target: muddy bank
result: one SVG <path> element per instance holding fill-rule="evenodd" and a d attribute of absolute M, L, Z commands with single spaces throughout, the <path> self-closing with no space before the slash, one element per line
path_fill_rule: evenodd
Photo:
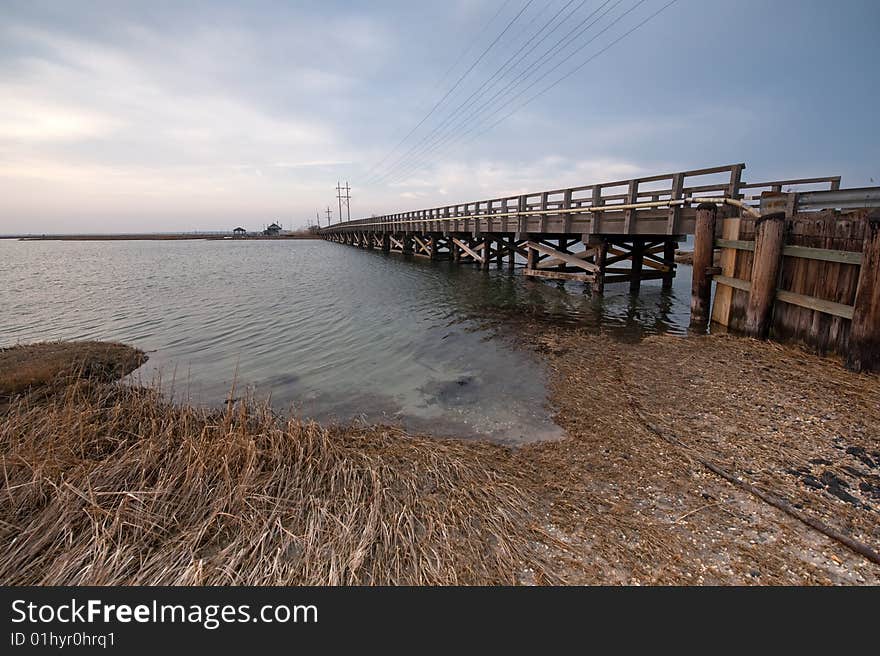
<path fill-rule="evenodd" d="M 324 427 L 274 415 L 265 407 L 240 402 L 223 413 L 167 404 L 156 392 L 85 380 L 55 389 L 36 404 L 15 400 L 0 419 L 0 449 L 5 474 L 0 502 L 0 581 L 7 583 L 326 584 L 330 583 L 835 584 L 880 583 L 880 567 L 707 469 L 701 462 L 713 463 L 876 550 L 880 547 L 880 447 L 875 429 L 880 423 L 880 378 L 847 372 L 835 362 L 769 343 L 719 336 L 699 338 L 656 337 L 625 344 L 580 330 L 526 321 L 504 330 L 544 359 L 551 373 L 552 401 L 568 439 L 510 449 L 498 445 L 410 436 L 385 426 Z"/>
<path fill-rule="evenodd" d="M 67 383 L 71 379 L 85 378 L 105 382 L 117 380 L 141 366 L 147 359 L 142 351 L 123 344 L 91 341 L 71 341 L 67 342 L 48 342 L 0 348 L 0 410 L 4 409 L 14 397 L 29 393 L 36 394 Z"/>

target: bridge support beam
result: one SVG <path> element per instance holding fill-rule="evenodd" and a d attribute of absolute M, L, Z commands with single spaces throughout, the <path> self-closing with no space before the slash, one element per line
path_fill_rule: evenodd
<path fill-rule="evenodd" d="M 671 289 L 676 272 L 675 254 L 678 242 L 674 239 L 667 239 L 664 244 L 663 259 L 663 263 L 668 267 L 668 271 L 665 272 L 662 281 L 662 289 L 667 290 Z"/>
<path fill-rule="evenodd" d="M 604 295 L 604 282 L 606 266 L 606 262 L 608 249 L 608 240 L 603 238 L 594 246 L 596 254 L 594 261 L 597 267 L 593 281 L 591 285 L 591 293 L 598 295 Z"/>
<path fill-rule="evenodd" d="M 638 292 L 640 288 L 642 278 L 643 260 L 643 252 L 645 248 L 645 240 L 637 239 L 633 241 L 631 261 L 631 270 L 629 286 L 630 292 Z"/>

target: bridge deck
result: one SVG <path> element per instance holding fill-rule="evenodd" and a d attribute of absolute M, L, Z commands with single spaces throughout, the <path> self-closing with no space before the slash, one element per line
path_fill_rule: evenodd
<path fill-rule="evenodd" d="M 329 240 L 370 249 L 376 248 L 434 259 L 474 262 L 486 270 L 493 262 L 500 268 L 506 258 L 509 270 L 522 265 L 526 276 L 588 283 L 595 293 L 603 293 L 605 282 L 629 282 L 631 290 L 637 290 L 643 280 L 661 279 L 665 288 L 670 286 L 676 269 L 675 248 L 684 235 L 694 233 L 700 203 L 726 206 L 726 215 L 737 214 L 759 195 L 747 196 L 742 192 L 780 191 L 784 186 L 825 185 L 839 190 L 840 177 L 834 177 L 750 183 L 742 182 L 744 163 L 723 166 L 582 186 L 391 214 L 340 223 L 319 229 L 320 235 Z"/>
<path fill-rule="evenodd" d="M 693 233 L 697 202 L 689 203 L 688 199 L 705 198 L 753 201 L 763 191 L 781 191 L 783 187 L 810 185 L 839 189 L 840 177 L 833 177 L 748 183 L 741 180 L 745 164 L 736 164 L 532 193 L 378 216 L 334 224 L 319 230 L 322 235 L 364 231 L 374 233 L 467 233 L 475 235 L 485 233 L 561 235 L 629 235 L 638 236 L 681 235 Z M 629 207 L 653 203 L 655 207 Z M 747 191 L 754 195 L 743 195 Z"/>

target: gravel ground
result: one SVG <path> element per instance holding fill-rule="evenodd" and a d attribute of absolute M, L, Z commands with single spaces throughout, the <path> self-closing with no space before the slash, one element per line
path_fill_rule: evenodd
<path fill-rule="evenodd" d="M 776 344 L 723 336 L 679 338 L 663 336 L 628 345 L 575 329 L 529 324 L 519 331 L 522 345 L 538 351 L 547 362 L 558 423 L 571 435 L 568 440 L 524 447 L 515 453 L 516 467 L 531 490 L 547 529 L 568 548 L 554 550 L 559 574 L 570 584 L 880 584 L 880 566 L 709 471 L 698 460 L 710 461 L 870 547 L 880 551 L 880 378 L 846 371 L 837 362 Z M 673 444 L 657 435 L 657 426 L 681 443 Z"/>

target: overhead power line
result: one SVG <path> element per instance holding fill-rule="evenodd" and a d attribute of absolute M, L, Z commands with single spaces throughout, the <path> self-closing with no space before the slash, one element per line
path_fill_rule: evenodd
<path fill-rule="evenodd" d="M 606 0 L 589 14 L 521 71 L 518 76 L 487 99 L 481 99 L 481 104 L 451 127 L 449 132 L 425 147 L 419 155 L 423 156 L 433 152 L 451 141 L 457 141 L 462 135 L 454 132 L 463 128 L 475 119 L 482 120 L 481 114 L 493 107 L 504 107 L 514 100 L 515 96 L 508 100 L 504 100 L 517 86 L 524 85 L 538 74 L 544 66 L 550 64 L 557 55 L 562 52 L 574 41 L 585 34 L 621 4 L 624 0 L 617 0 L 609 7 L 611 0 Z M 629 10 L 621 14 L 602 30 L 564 59 L 563 62 L 588 45 L 645 1 L 639 0 Z M 413 162 L 409 162 L 405 168 L 412 168 Z M 501 97 L 500 106 L 494 101 Z M 400 171 L 394 175 L 399 176 Z"/>
<path fill-rule="evenodd" d="M 676 2 L 678 0 L 670 0 L 665 5 L 595 53 L 586 60 L 526 100 L 500 119 L 489 126 L 480 135 L 490 130 L 542 95 L 545 94 L 564 80 L 582 69 L 589 63 L 654 18 Z"/>
<path fill-rule="evenodd" d="M 432 89 L 441 85 L 445 82 L 449 75 L 471 51 L 478 41 L 478 37 L 485 32 L 512 0 L 505 0 L 499 7 L 489 20 L 476 32 L 468 47 L 461 51 L 459 55 L 453 63 L 439 79 Z M 398 144 L 384 155 L 379 161 L 375 163 L 368 169 L 367 176 L 374 170 L 383 164 L 397 149 L 404 141 L 405 141 L 406 135 Z M 417 107 L 421 108 L 426 97 L 418 101 Z"/>
<path fill-rule="evenodd" d="M 423 153 L 423 157 L 428 155 L 440 148 L 444 149 L 466 138 L 482 127 L 484 128 L 474 137 L 481 136 L 535 100 L 541 97 L 564 80 L 581 70 L 588 64 L 661 13 L 678 0 L 670 0 L 659 9 L 616 38 L 569 71 L 542 88 L 522 102 L 516 104 L 512 110 L 487 126 L 486 122 L 516 101 L 515 97 L 486 114 L 480 121 L 458 135 L 448 135 L 443 143 L 439 142 Z M 545 75 L 551 73 L 556 70 L 595 40 L 642 4 L 646 0 L 641 0 L 620 15 L 590 40 L 580 46 L 551 68 Z M 421 161 L 406 167 L 407 171 L 402 171 L 389 182 L 397 182 L 425 163 Z M 489 101 L 484 107 L 490 105 Z"/>
<path fill-rule="evenodd" d="M 569 0 L 529 39 L 494 72 L 489 78 L 479 85 L 475 91 L 452 111 L 445 119 L 413 146 L 394 161 L 384 173 L 375 178 L 376 183 L 383 179 L 421 147 L 427 140 L 431 139 L 452 120 L 461 113 L 462 109 L 473 104 L 474 100 L 479 94 L 491 91 L 507 74 L 555 31 L 564 24 L 566 20 L 585 4 L 587 0 L 583 0 L 551 30 L 546 34 L 527 52 L 517 59 L 518 55 L 536 38 L 554 22 L 575 0 Z M 529 25 L 529 26 L 537 19 L 537 15 Z"/>
<path fill-rule="evenodd" d="M 394 150 L 404 143 L 414 132 L 420 128 L 437 109 L 474 69 L 486 55 L 498 42 L 523 13 L 532 3 L 535 0 L 528 0 L 520 10 L 508 23 L 505 27 L 483 51 L 480 55 L 428 112 L 410 131 L 397 145 Z M 368 178 L 372 171 L 368 171 Z"/>

